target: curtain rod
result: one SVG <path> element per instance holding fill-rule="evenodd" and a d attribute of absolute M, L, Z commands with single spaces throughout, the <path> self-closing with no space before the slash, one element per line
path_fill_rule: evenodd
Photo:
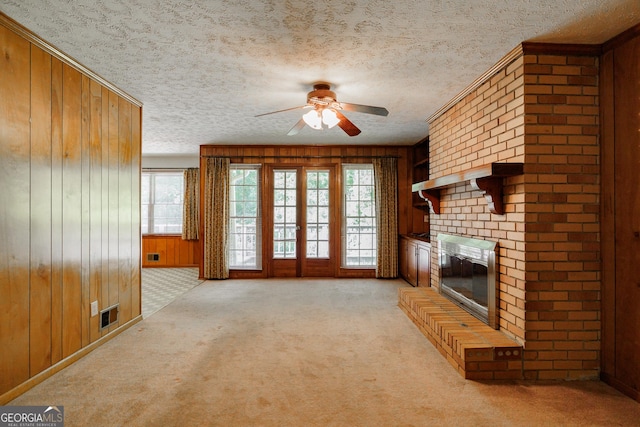
<path fill-rule="evenodd" d="M 279 159 L 283 158 L 292 159 L 321 159 L 338 158 L 342 159 L 359 158 L 399 158 L 402 156 L 394 155 L 379 155 L 375 156 L 371 155 L 319 155 L 315 156 L 309 155 L 298 156 L 284 155 L 270 155 L 272 156 L 264 155 L 245 155 L 227 156 L 205 155 L 201 155 L 200 158 L 250 158 L 273 159 Z"/>

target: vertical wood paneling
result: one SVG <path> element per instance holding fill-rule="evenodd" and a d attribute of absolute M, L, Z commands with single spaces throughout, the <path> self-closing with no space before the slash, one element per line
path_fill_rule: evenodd
<path fill-rule="evenodd" d="M 81 137 L 82 122 L 81 117 L 81 73 L 67 65 L 63 65 L 63 175 L 62 179 L 63 189 L 63 331 L 63 358 L 71 355 L 81 348 L 82 298 L 81 266 L 82 256 L 82 191 L 81 158 L 82 154 Z"/>
<path fill-rule="evenodd" d="M 148 253 L 155 253 L 156 251 L 155 252 L 156 246 L 155 248 L 156 239 L 151 236 L 143 236 L 142 239 L 142 252 L 143 266 L 147 265 L 146 264 L 146 258 Z"/>
<path fill-rule="evenodd" d="M 53 56 L 46 48 L 7 29 L 0 15 L 0 196 L 0 205 L 0 267 L 0 393 L 3 399 L 16 387 L 102 337 L 98 316 L 90 317 L 90 303 L 97 300 L 101 309 L 118 302 L 124 310 L 121 321 L 105 331 L 116 329 L 140 314 L 140 254 L 139 183 L 141 143 L 141 108 L 110 90 L 73 66 Z"/>
<path fill-rule="evenodd" d="M 156 243 L 156 251 L 159 255 L 160 259 L 158 263 L 159 265 L 166 266 L 167 264 L 167 239 L 161 239 L 163 240 L 158 240 Z"/>
<path fill-rule="evenodd" d="M 103 266 L 102 262 L 103 252 L 103 239 L 102 216 L 103 204 L 102 188 L 103 184 L 102 173 L 103 152 L 102 141 L 102 87 L 96 81 L 91 81 L 89 89 L 91 114 L 89 128 L 89 174 L 90 178 L 89 187 L 89 257 L 89 304 L 94 301 L 101 302 L 101 296 Z M 89 321 L 90 330 L 89 341 L 93 342 L 101 336 L 99 329 L 99 316 L 92 316 Z"/>
<path fill-rule="evenodd" d="M 90 228 L 91 224 L 90 220 L 91 166 L 90 156 L 91 130 L 90 126 L 91 120 L 91 103 L 90 78 L 82 74 L 81 81 L 81 189 L 81 302 L 81 336 L 82 348 L 90 343 L 90 280 L 91 276 L 90 263 Z"/>
<path fill-rule="evenodd" d="M 200 258 L 200 245 L 199 241 L 192 241 L 182 240 L 181 236 L 167 235 L 146 235 L 142 237 L 142 251 L 141 258 L 143 267 L 192 267 L 197 266 Z M 151 253 L 160 253 L 161 259 L 158 261 L 147 261 L 147 254 Z M 172 247 L 173 251 L 166 249 Z M 131 257 L 135 260 L 135 256 Z"/>
<path fill-rule="evenodd" d="M 115 93 L 109 91 L 108 97 L 109 101 L 108 112 L 109 121 L 108 140 L 109 152 L 108 159 L 108 181 L 109 185 L 108 190 L 109 198 L 107 215 L 109 219 L 108 232 L 109 249 L 108 252 L 109 263 L 108 272 L 108 300 L 103 308 L 111 306 L 118 302 L 119 294 L 119 276 L 118 271 L 119 249 L 119 215 L 118 211 L 119 207 L 119 178 L 118 174 L 119 170 L 119 138 L 118 134 L 119 128 L 118 114 L 119 98 Z"/>
<path fill-rule="evenodd" d="M 131 192 L 132 207 L 131 226 L 131 234 L 132 238 L 131 247 L 131 271 L 132 283 L 131 296 L 132 316 L 135 317 L 141 315 L 141 279 L 140 275 L 141 263 L 141 256 L 140 197 L 141 155 L 141 109 L 133 106 L 131 121 L 132 138 L 131 145 Z"/>
<path fill-rule="evenodd" d="M 187 243 L 189 242 L 184 241 L 180 238 L 174 240 L 174 259 L 176 263 L 180 263 L 181 259 L 185 258 L 188 254 L 188 248 Z"/>
<path fill-rule="evenodd" d="M 602 268 L 602 323 L 601 340 L 602 344 L 601 377 L 607 382 L 635 399 L 640 401 L 640 329 L 640 288 L 638 278 L 638 266 L 640 262 L 640 239 L 636 233 L 640 233 L 640 182 L 637 177 L 640 166 L 640 114 L 640 38 L 637 27 L 632 31 L 617 37 L 605 45 L 606 50 L 600 58 L 600 79 L 601 219 L 600 225 Z"/>
<path fill-rule="evenodd" d="M 170 260 L 175 260 L 177 259 L 176 254 L 179 258 L 179 250 L 177 247 L 176 243 L 176 239 L 167 239 L 166 242 L 166 252 L 165 261 L 164 259 L 165 264 Z"/>
<path fill-rule="evenodd" d="M 51 169 L 52 148 L 51 115 L 51 56 L 35 46 L 31 50 L 31 117 L 32 121 L 31 132 L 31 210 L 30 221 L 31 235 L 30 248 L 31 252 L 30 285 L 30 375 L 34 375 L 51 366 L 52 330 L 51 314 L 52 291 L 52 257 L 51 246 L 52 242 Z"/>
<path fill-rule="evenodd" d="M 2 96 L 0 103 L 0 199 L 0 216 L 3 220 L 0 225 L 0 320 L 0 391 L 17 385 L 29 378 L 29 249 L 30 175 L 29 169 L 30 155 L 30 45 L 7 29 L 0 27 L 0 92 Z"/>
<path fill-rule="evenodd" d="M 101 93 L 101 108 L 102 118 L 101 131 L 102 135 L 101 142 L 102 153 L 101 168 L 101 197 L 102 201 L 101 222 L 102 235 L 101 278 L 100 299 L 99 308 L 103 309 L 109 306 L 110 302 L 109 294 L 110 290 L 110 242 L 109 233 L 111 221 L 110 216 L 110 184 L 109 174 L 110 170 L 109 166 L 111 161 L 110 156 L 111 148 L 109 130 L 110 132 L 110 91 L 106 88 L 102 86 Z M 101 335 L 108 334 L 108 329 L 101 330 Z"/>
<path fill-rule="evenodd" d="M 640 261 L 640 181 L 638 172 L 640 163 L 640 36 L 615 49 L 614 59 L 615 149 L 615 250 L 616 270 L 615 284 L 616 364 L 615 375 L 620 381 L 640 395 L 640 281 L 638 276 Z"/>
<path fill-rule="evenodd" d="M 119 245 L 118 270 L 119 293 L 118 297 L 120 302 L 119 323 L 122 324 L 129 321 L 132 317 L 131 300 L 131 284 L 132 280 L 131 269 L 131 250 L 132 238 L 131 233 L 132 227 L 131 223 L 132 219 L 131 162 L 131 104 L 125 100 L 119 97 L 118 119 L 119 139 L 118 184 L 119 205 L 118 209 Z"/>
<path fill-rule="evenodd" d="M 52 107 L 51 119 L 52 133 L 51 185 L 52 191 L 51 199 L 52 227 L 51 247 L 52 259 L 52 302 L 51 306 L 52 328 L 52 345 L 51 356 L 53 365 L 62 359 L 62 333 L 63 327 L 62 323 L 63 291 L 63 218 L 62 214 L 63 198 L 63 136 L 62 118 L 63 104 L 63 63 L 59 60 L 52 57 L 52 87 L 51 91 Z"/>
<path fill-rule="evenodd" d="M 613 84 L 614 80 L 613 51 L 609 51 L 601 57 L 600 69 L 601 153 L 601 177 L 602 181 L 601 204 L 601 231 L 602 241 L 601 245 L 602 267 L 602 353 L 601 368 L 603 372 L 615 375 L 615 289 L 616 285 L 615 276 L 615 187 L 614 183 L 615 169 L 615 117 Z"/>

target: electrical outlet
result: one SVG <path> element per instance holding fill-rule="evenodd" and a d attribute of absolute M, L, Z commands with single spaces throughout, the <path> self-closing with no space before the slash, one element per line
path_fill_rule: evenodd
<path fill-rule="evenodd" d="M 98 315 L 98 301 L 93 301 L 91 304 L 91 317 Z"/>

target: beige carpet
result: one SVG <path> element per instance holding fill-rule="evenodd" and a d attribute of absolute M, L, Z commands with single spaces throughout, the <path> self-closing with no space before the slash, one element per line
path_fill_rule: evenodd
<path fill-rule="evenodd" d="M 402 281 L 356 280 L 275 279 L 208 281 L 188 291 L 172 303 L 15 400 L 10 405 L 65 405 L 66 426 L 429 426 L 434 425 L 485 426 L 593 426 L 639 425 L 640 405 L 600 382 L 576 382 L 531 385 L 523 382 L 485 384 L 463 380 L 439 354 L 397 306 L 397 288 L 407 284 Z"/>

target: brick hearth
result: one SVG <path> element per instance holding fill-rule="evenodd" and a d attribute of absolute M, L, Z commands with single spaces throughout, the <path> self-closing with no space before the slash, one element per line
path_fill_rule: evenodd
<path fill-rule="evenodd" d="M 437 349 L 465 379 L 523 379 L 522 364 L 522 346 L 497 330 L 493 329 L 463 310 L 431 288 L 400 288 L 398 305 Z"/>

